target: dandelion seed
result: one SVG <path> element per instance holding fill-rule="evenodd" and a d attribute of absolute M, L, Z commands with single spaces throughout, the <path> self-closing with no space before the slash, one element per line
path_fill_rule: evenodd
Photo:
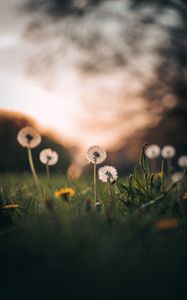
<path fill-rule="evenodd" d="M 96 165 L 101 163 L 104 162 L 107 156 L 107 155 L 104 149 L 97 145 L 93 146 L 91 146 L 87 151 L 86 156 L 89 162 L 93 163 L 94 165 L 93 185 L 94 185 L 94 198 L 95 204 L 97 201 L 97 174 Z"/>
<path fill-rule="evenodd" d="M 29 148 L 34 148 L 38 146 L 41 142 L 41 136 L 31 127 L 28 126 L 23 128 L 19 131 L 17 138 L 18 142 L 24 147 Z"/>
<path fill-rule="evenodd" d="M 145 150 L 145 155 L 150 159 L 154 159 L 158 157 L 159 157 L 161 151 L 159 146 L 155 144 L 151 144 L 153 145 L 149 145 Z"/>
<path fill-rule="evenodd" d="M 183 176 L 183 173 L 179 172 L 176 172 L 172 175 L 171 180 L 173 184 L 178 182 L 182 180 Z"/>
<path fill-rule="evenodd" d="M 174 147 L 170 145 L 165 145 L 167 146 L 164 146 L 161 152 L 162 157 L 167 159 L 170 158 L 174 157 L 176 153 L 176 151 Z"/>
<path fill-rule="evenodd" d="M 187 156 L 185 155 L 181 156 L 178 160 L 178 165 L 183 168 L 186 168 L 187 166 Z"/>
<path fill-rule="evenodd" d="M 71 188 L 62 188 L 58 190 L 56 190 L 54 194 L 56 198 L 64 198 L 64 200 L 68 201 L 69 199 L 70 198 L 74 196 L 75 194 L 75 190 Z"/>
<path fill-rule="evenodd" d="M 103 150 L 100 146 L 96 145 L 97 146 L 91 146 L 87 151 L 87 155 L 86 155 L 89 162 L 93 163 L 94 164 L 99 164 L 103 163 L 106 159 L 107 155 L 104 149 Z"/>
<path fill-rule="evenodd" d="M 118 174 L 116 168 L 112 166 L 105 166 L 103 167 L 102 167 L 98 170 L 99 178 L 101 181 L 106 183 L 109 182 L 112 184 L 115 183 L 118 177 Z"/>

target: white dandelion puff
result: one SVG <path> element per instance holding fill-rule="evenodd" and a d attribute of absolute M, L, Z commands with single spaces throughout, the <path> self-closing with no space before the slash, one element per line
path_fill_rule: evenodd
<path fill-rule="evenodd" d="M 56 164 L 58 161 L 58 156 L 57 152 L 49 148 L 50 149 L 45 149 L 40 152 L 40 157 L 39 155 L 40 160 L 43 164 L 51 166 Z"/>
<path fill-rule="evenodd" d="M 158 157 L 159 157 L 161 151 L 159 146 L 155 144 L 152 144 L 148 146 L 145 150 L 145 155 L 150 159 L 154 159 Z"/>
<path fill-rule="evenodd" d="M 94 194 L 94 198 L 95 204 L 97 201 L 97 173 L 96 168 L 97 170 L 97 164 L 104 162 L 107 156 L 107 155 L 104 149 L 101 147 L 97 145 L 95 145 L 90 147 L 89 147 L 87 151 L 86 156 L 89 162 L 93 163 L 94 167 L 93 170 L 93 180 Z"/>
<path fill-rule="evenodd" d="M 99 164 L 103 163 L 106 159 L 107 155 L 105 150 L 101 147 L 97 145 L 96 145 L 89 147 L 89 149 L 87 151 L 86 156 L 89 162 L 93 163 L 94 164 Z"/>
<path fill-rule="evenodd" d="M 179 172 L 176 172 L 172 175 L 171 179 L 173 184 L 178 182 L 182 180 L 183 176 L 183 173 Z"/>
<path fill-rule="evenodd" d="M 179 157 L 178 161 L 178 165 L 183 168 L 186 168 L 187 166 L 187 156 L 186 155 L 182 155 L 184 156 Z"/>
<path fill-rule="evenodd" d="M 18 132 L 17 139 L 19 143 L 20 144 L 24 147 L 29 148 L 34 148 L 38 146 L 41 142 L 41 136 L 31 127 L 27 126 L 25 127 L 24 127 Z"/>
<path fill-rule="evenodd" d="M 32 148 L 34 148 L 38 146 L 41 142 L 41 136 L 31 127 L 27 126 L 25 127 L 24 127 L 19 131 L 17 136 L 17 140 L 22 146 L 27 148 L 28 156 L 29 163 L 32 174 L 37 188 L 39 193 L 41 194 L 43 200 L 44 202 L 44 196 L 40 186 L 39 180 L 37 174 L 34 163 L 32 155 Z"/>
<path fill-rule="evenodd" d="M 167 146 L 164 146 L 161 152 L 162 157 L 168 159 L 166 158 L 171 158 L 175 156 L 176 152 L 175 148 L 174 147 L 170 145 L 165 145 Z"/>
<path fill-rule="evenodd" d="M 101 167 L 98 171 L 99 179 L 103 182 L 107 183 L 107 182 L 112 184 L 115 183 L 118 177 L 118 173 L 115 167 L 111 166 L 103 166 L 105 167 Z"/>

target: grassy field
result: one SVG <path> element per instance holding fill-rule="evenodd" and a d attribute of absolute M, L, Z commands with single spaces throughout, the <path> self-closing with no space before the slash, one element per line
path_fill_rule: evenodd
<path fill-rule="evenodd" d="M 41 198 L 36 189 L 30 174 L 5 174 L 0 176 L 0 268 L 1 278 L 0 283 L 2 299 L 68 299 L 136 299 L 186 299 L 187 295 L 186 284 L 187 262 L 187 200 L 185 194 L 187 192 L 186 175 L 185 171 L 182 180 L 174 184 L 164 173 L 152 174 L 147 163 L 146 158 L 142 156 L 139 164 L 130 177 L 120 179 L 113 185 L 112 204 L 109 197 L 107 184 L 99 183 L 98 190 L 98 204 L 93 203 L 93 195 L 92 178 L 81 178 L 77 180 L 67 180 L 65 176 L 57 175 L 52 177 L 49 183 L 44 176 L 40 176 L 41 187 L 44 194 L 45 206 L 41 206 Z M 55 190 L 65 187 L 73 188 L 75 195 L 68 199 L 54 197 Z"/>

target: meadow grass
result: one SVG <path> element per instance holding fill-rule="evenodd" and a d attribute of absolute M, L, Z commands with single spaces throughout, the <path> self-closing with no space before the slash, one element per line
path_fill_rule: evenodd
<path fill-rule="evenodd" d="M 5 174 L 0 176 L 0 250 L 1 294 L 4 299 L 57 299 L 65 298 L 72 299 L 136 299 L 186 299 L 187 245 L 187 202 L 185 194 L 187 192 L 186 173 L 184 172 L 183 179 L 176 183 L 172 183 L 170 179 L 164 173 L 152 174 L 146 157 L 142 154 L 138 165 L 129 177 L 119 179 L 113 186 L 113 203 L 111 211 L 107 184 L 98 183 L 98 200 L 100 205 L 94 206 L 92 179 L 87 175 L 77 180 L 71 180 L 60 174 L 52 176 L 49 182 L 43 174 L 39 176 L 41 186 L 45 199 L 46 207 L 40 207 L 41 197 L 36 188 L 30 174 Z M 74 189 L 76 195 L 69 199 L 55 198 L 54 191 L 63 187 L 69 187 Z M 7 205 L 19 205 L 15 208 L 6 208 Z"/>

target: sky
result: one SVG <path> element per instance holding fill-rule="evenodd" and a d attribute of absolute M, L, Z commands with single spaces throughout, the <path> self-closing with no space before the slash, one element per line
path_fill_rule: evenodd
<path fill-rule="evenodd" d="M 126 140 L 137 131 L 157 125 L 164 109 L 175 106 L 175 100 L 171 95 L 167 95 L 159 105 L 147 101 L 143 94 L 145 86 L 155 79 L 155 71 L 160 62 L 160 58 L 156 50 L 158 45 L 167 44 L 169 38 L 167 28 L 175 25 L 180 26 L 180 20 L 176 12 L 172 10 L 165 10 L 160 14 L 156 25 L 151 25 L 144 30 L 138 27 L 140 20 L 154 14 L 155 6 L 145 7 L 138 13 L 131 11 L 128 0 L 107 1 L 89 11 L 81 19 L 73 16 L 68 16 L 54 21 L 40 12 L 36 13 L 29 13 L 22 9 L 27 0 L 1 0 L 0 7 L 0 89 L 1 93 L 0 108 L 21 112 L 33 117 L 45 128 L 53 128 L 69 144 L 77 146 L 84 149 L 93 144 L 99 144 L 109 149 L 117 149 L 125 144 Z"/>

